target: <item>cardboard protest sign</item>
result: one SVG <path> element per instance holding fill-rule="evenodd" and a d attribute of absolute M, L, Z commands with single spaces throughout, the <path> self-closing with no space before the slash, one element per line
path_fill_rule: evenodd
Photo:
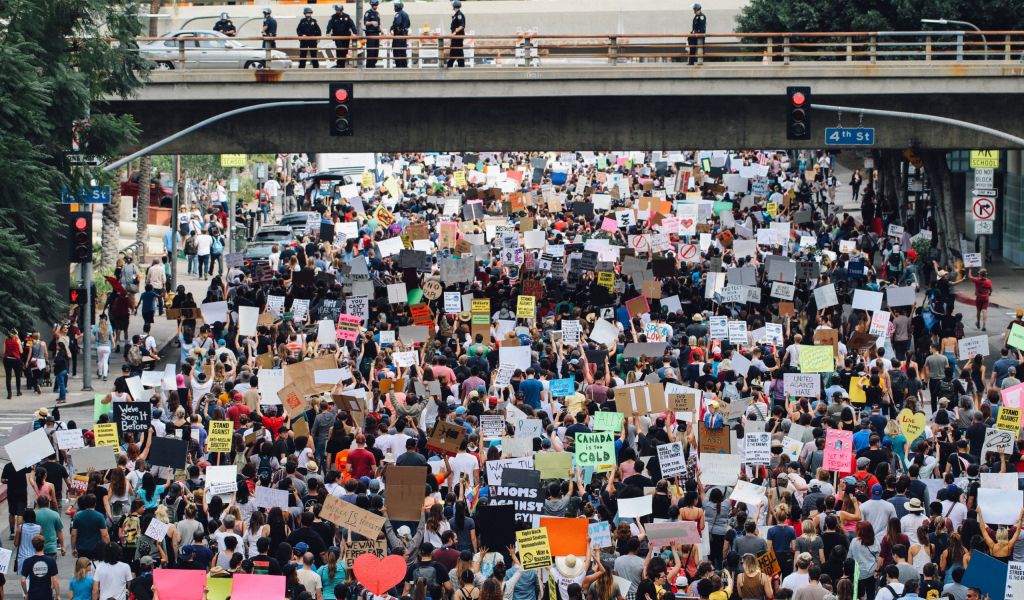
<path fill-rule="evenodd" d="M 278 392 L 278 397 L 290 418 L 294 419 L 303 414 L 310 408 L 310 404 L 299 391 L 298 387 L 294 383 L 287 385 Z"/>
<path fill-rule="evenodd" d="M 588 548 L 587 541 L 587 534 L 589 521 L 585 518 L 573 518 L 541 517 L 540 526 L 547 529 L 552 556 L 565 556 L 572 554 L 578 557 L 585 556 Z"/>
<path fill-rule="evenodd" d="M 444 421 L 437 421 L 434 428 L 427 440 L 426 447 L 432 450 L 452 456 L 457 454 L 466 436 L 466 429 L 463 427 L 452 422 Z"/>
<path fill-rule="evenodd" d="M 543 495 L 540 488 L 540 473 L 535 470 L 505 468 L 502 474 L 502 484 L 498 486 L 490 486 L 491 504 L 507 504 L 513 506 L 515 518 L 529 523 L 536 527 L 543 510 Z"/>
<path fill-rule="evenodd" d="M 504 548 L 516 541 L 515 537 L 516 529 L 515 508 L 511 505 L 487 505 L 478 507 L 476 517 L 480 546 L 490 548 Z"/>
<path fill-rule="evenodd" d="M 573 460 L 573 454 L 566 452 L 552 452 L 542 451 L 536 453 L 534 457 L 534 466 L 540 473 L 541 479 L 568 479 Z"/>
<path fill-rule="evenodd" d="M 320 517 L 331 522 L 340 527 L 344 528 L 369 539 L 376 539 L 382 530 L 387 517 L 365 510 L 329 494 L 325 498 L 320 513 Z"/>
<path fill-rule="evenodd" d="M 113 402 L 113 407 L 114 417 L 121 434 L 128 433 L 143 433 L 149 430 L 151 418 L 151 408 L 148 402 Z"/>
<path fill-rule="evenodd" d="M 644 415 L 654 413 L 667 412 L 669 408 L 664 386 L 659 383 L 645 383 L 625 385 L 614 389 L 614 399 L 616 407 L 616 411 L 628 416 L 637 415 Z"/>
<path fill-rule="evenodd" d="M 152 466 L 163 466 L 178 469 L 184 469 L 186 465 L 186 458 L 188 442 L 180 439 L 155 437 L 152 440 L 149 457 L 147 463 Z"/>
<path fill-rule="evenodd" d="M 516 532 L 519 558 L 522 568 L 526 570 L 538 568 L 546 568 L 552 565 L 552 556 L 547 529 L 543 527 Z"/>
<path fill-rule="evenodd" d="M 388 491 L 385 496 L 385 500 L 389 518 L 401 521 L 418 521 L 423 512 L 423 506 L 425 494 L 428 467 L 423 467 L 388 465 L 384 475 L 385 485 Z"/>
<path fill-rule="evenodd" d="M 727 427 L 722 427 L 718 429 L 710 429 L 705 426 L 703 422 L 698 422 L 698 444 L 700 453 L 723 454 L 731 454 L 731 430 Z"/>
<path fill-rule="evenodd" d="M 762 572 L 772 577 L 781 573 L 781 568 L 774 551 L 769 549 L 765 552 L 757 556 L 758 564 Z"/>
<path fill-rule="evenodd" d="M 72 450 L 68 453 L 75 473 L 84 473 L 91 469 L 101 472 L 116 467 L 116 461 L 117 455 L 110 447 L 102 446 L 95 447 L 84 447 Z"/>
<path fill-rule="evenodd" d="M 366 555 L 371 555 L 379 560 L 384 558 L 387 554 L 387 543 L 385 538 L 380 539 L 360 540 L 344 541 L 340 549 L 341 553 L 339 559 L 343 561 L 347 569 L 352 569 L 356 560 L 361 556 Z"/>

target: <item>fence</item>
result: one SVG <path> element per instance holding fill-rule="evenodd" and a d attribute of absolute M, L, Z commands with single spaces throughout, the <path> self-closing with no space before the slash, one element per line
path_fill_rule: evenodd
<path fill-rule="evenodd" d="M 463 56 L 467 66 L 534 67 L 544 65 L 574 66 L 677 62 L 714 66 L 754 63 L 799 63 L 807 61 L 856 64 L 900 61 L 922 63 L 943 61 L 969 64 L 1020 63 L 1024 54 L 1024 31 L 843 32 L 819 33 L 760 33 L 688 35 L 561 35 L 473 36 L 459 37 L 431 34 L 405 36 L 300 38 L 295 36 L 226 38 L 205 36 L 201 32 L 185 31 L 158 38 L 138 38 L 139 50 L 163 69 L 228 68 L 293 68 L 303 58 L 352 67 L 391 67 L 444 68 L 452 55 L 452 40 L 464 42 Z M 335 45 L 347 41 L 350 47 L 344 57 L 337 53 Z M 315 42 L 316 48 L 299 48 L 300 41 Z"/>

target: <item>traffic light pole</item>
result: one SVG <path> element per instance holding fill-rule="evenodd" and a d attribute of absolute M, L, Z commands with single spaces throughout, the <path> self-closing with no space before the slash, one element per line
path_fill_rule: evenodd
<path fill-rule="evenodd" d="M 810 108 L 814 110 L 842 113 L 856 113 L 866 115 L 900 118 L 925 121 L 960 127 L 983 133 L 1006 140 L 1010 141 L 1019 146 L 1024 147 L 1024 139 L 1006 132 L 961 120 L 925 114 L 864 108 L 820 104 L 812 103 Z"/>
<path fill-rule="evenodd" d="M 92 324 L 93 299 L 92 292 L 92 259 L 81 263 L 82 279 L 86 301 L 82 318 L 83 362 L 82 391 L 93 391 L 91 383 L 92 377 L 92 348 L 93 344 L 91 328 Z M 92 217 L 92 206 L 87 204 L 90 220 Z"/>

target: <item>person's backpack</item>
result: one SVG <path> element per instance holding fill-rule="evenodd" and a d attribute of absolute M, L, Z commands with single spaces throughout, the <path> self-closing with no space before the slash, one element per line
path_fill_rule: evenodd
<path fill-rule="evenodd" d="M 211 247 L 211 254 L 223 254 L 223 244 L 221 240 L 220 236 L 213 236 Z"/>
<path fill-rule="evenodd" d="M 413 582 L 417 582 L 420 578 L 424 579 L 427 587 L 428 593 L 432 598 L 438 598 L 439 587 L 436 576 L 436 571 L 433 562 L 421 562 L 417 563 L 412 572 L 413 578 Z"/>
<path fill-rule="evenodd" d="M 273 472 L 272 470 L 271 457 L 260 455 L 257 471 L 257 476 L 262 486 L 265 486 L 270 483 Z"/>
<path fill-rule="evenodd" d="M 867 485 L 867 484 L 870 479 L 871 475 L 868 473 L 862 477 L 858 476 L 855 472 L 854 477 L 856 481 L 855 486 L 855 492 L 857 496 L 864 495 L 868 495 L 869 491 Z"/>
<path fill-rule="evenodd" d="M 130 501 L 116 501 L 110 503 L 111 517 L 114 518 L 119 518 L 127 513 L 130 508 Z"/>
<path fill-rule="evenodd" d="M 906 595 L 905 593 L 901 593 L 897 594 L 890 584 L 886 584 L 883 588 L 889 591 L 891 595 L 891 600 L 898 600 Z"/>
<path fill-rule="evenodd" d="M 129 347 L 127 354 L 127 360 L 128 364 L 134 367 L 137 367 L 141 365 L 143 361 L 143 355 L 141 349 L 137 344 L 134 344 Z"/>
<path fill-rule="evenodd" d="M 128 514 L 124 519 L 121 526 L 121 541 L 124 546 L 136 546 L 141 530 L 140 516 L 133 514 Z"/>

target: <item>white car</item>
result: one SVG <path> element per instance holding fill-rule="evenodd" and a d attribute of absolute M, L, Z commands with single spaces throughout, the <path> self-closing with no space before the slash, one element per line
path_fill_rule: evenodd
<path fill-rule="evenodd" d="M 284 52 L 275 49 L 270 51 L 270 64 L 267 66 L 267 51 L 262 48 L 247 45 L 216 31 L 195 29 L 174 32 L 166 34 L 159 39 L 140 45 L 140 54 L 156 62 L 158 69 L 169 70 L 182 68 L 180 44 L 184 43 L 184 69 L 233 69 L 237 68 L 254 69 L 268 68 L 281 69 L 292 68 L 293 62 Z"/>

